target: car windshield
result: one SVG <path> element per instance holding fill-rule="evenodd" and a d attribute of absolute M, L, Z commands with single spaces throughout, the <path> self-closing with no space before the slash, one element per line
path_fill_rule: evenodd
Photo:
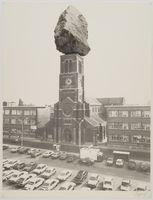
<path fill-rule="evenodd" d="M 17 177 L 19 175 L 15 174 L 13 175 L 11 176 L 13 177 Z"/>
<path fill-rule="evenodd" d="M 122 182 L 122 185 L 126 187 L 127 186 L 129 186 L 129 183 L 127 182 Z"/>
<path fill-rule="evenodd" d="M 112 158 L 108 158 L 108 161 L 113 161 L 113 159 Z"/>
<path fill-rule="evenodd" d="M 62 187 L 58 190 L 66 190 L 66 188 Z"/>
<path fill-rule="evenodd" d="M 27 184 L 29 185 L 33 185 L 35 183 L 31 181 Z"/>
<path fill-rule="evenodd" d="M 90 177 L 90 180 L 97 180 L 97 178 L 95 177 Z"/>
<path fill-rule="evenodd" d="M 105 184 L 107 184 L 111 185 L 111 182 L 109 181 L 105 181 Z"/>
<path fill-rule="evenodd" d="M 44 167 L 38 166 L 37 169 L 42 169 Z"/>
<path fill-rule="evenodd" d="M 53 171 L 49 169 L 45 171 L 45 172 L 49 173 Z"/>
<path fill-rule="evenodd" d="M 25 178 L 20 178 L 19 181 L 23 181 L 24 179 Z"/>
<path fill-rule="evenodd" d="M 49 185 L 52 185 L 56 183 L 56 181 L 54 181 Z"/>
<path fill-rule="evenodd" d="M 49 186 L 49 183 L 44 183 L 43 187 L 44 186 Z"/>
<path fill-rule="evenodd" d="M 13 164 L 17 161 L 10 161 L 9 164 Z"/>

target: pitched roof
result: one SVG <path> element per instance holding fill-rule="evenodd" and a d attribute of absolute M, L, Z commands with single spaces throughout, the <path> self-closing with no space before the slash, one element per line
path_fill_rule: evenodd
<path fill-rule="evenodd" d="M 85 100 L 88 104 L 89 102 L 89 105 L 96 105 L 101 106 L 101 103 L 95 98 L 91 98 L 87 97 L 89 98 L 85 98 Z"/>
<path fill-rule="evenodd" d="M 105 124 L 106 122 L 101 118 L 97 115 L 96 115 L 89 117 L 85 117 L 85 120 L 90 124 L 95 127 L 99 126 L 101 124 Z"/>

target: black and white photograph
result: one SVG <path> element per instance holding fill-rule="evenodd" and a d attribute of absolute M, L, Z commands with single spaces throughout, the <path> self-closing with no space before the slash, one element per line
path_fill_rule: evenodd
<path fill-rule="evenodd" d="M 63 194 L 63 192 L 74 194 L 100 194 L 101 198 L 105 195 L 119 194 L 125 197 L 129 194 L 137 197 L 151 198 L 151 117 L 152 47 L 153 37 L 152 22 L 152 2 L 148 0 L 144 1 L 107 1 L 93 0 L 87 1 L 71 0 L 15 0 L 3 0 L 1 5 L 2 15 L 2 96 L 2 157 L 2 193 L 7 196 L 14 191 L 16 195 L 22 192 L 40 192 L 45 195 L 46 191 L 51 195 L 56 192 Z"/>

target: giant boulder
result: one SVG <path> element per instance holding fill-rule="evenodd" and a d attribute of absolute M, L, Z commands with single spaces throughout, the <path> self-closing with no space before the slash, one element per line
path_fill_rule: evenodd
<path fill-rule="evenodd" d="M 58 22 L 54 31 L 54 35 L 56 47 L 57 49 L 58 50 L 63 53 L 66 54 L 78 53 L 79 55 L 83 56 L 87 55 L 90 50 L 90 48 L 87 42 L 88 36 L 87 23 L 83 15 L 75 8 L 71 6 L 69 6 L 60 16 Z"/>

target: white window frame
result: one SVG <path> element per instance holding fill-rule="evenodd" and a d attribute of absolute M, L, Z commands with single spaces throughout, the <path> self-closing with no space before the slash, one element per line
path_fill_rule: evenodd
<path fill-rule="evenodd" d="M 9 109 L 5 109 L 5 113 L 4 111 L 5 115 L 9 115 L 10 114 L 10 110 Z"/>
<path fill-rule="evenodd" d="M 16 124 L 16 119 L 12 118 L 11 121 L 11 125 L 12 124 Z M 12 122 L 13 120 L 15 122 L 13 123 Z"/>

